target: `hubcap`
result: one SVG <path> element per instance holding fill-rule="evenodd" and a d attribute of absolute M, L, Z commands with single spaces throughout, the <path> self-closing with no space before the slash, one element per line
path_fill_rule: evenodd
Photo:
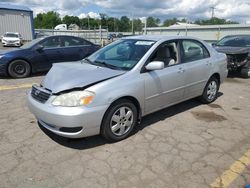
<path fill-rule="evenodd" d="M 15 66 L 14 69 L 15 73 L 19 74 L 23 74 L 25 71 L 25 67 L 23 65 L 19 64 Z"/>
<path fill-rule="evenodd" d="M 211 101 L 216 97 L 217 91 L 217 83 L 214 81 L 213 81 L 209 83 L 207 90 L 207 95 L 209 100 Z"/>
<path fill-rule="evenodd" d="M 121 136 L 127 133 L 130 129 L 133 123 L 133 111 L 128 107 L 121 107 L 117 110 L 116 110 L 111 119 L 110 125 L 112 133 L 116 135 L 117 136 Z"/>

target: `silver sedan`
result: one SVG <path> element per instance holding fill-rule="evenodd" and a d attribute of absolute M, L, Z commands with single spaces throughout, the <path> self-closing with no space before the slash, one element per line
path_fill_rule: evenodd
<path fill-rule="evenodd" d="M 55 134 L 71 138 L 78 138 L 100 134 L 110 141 L 118 141 L 128 137 L 133 129 L 143 116 L 189 99 L 197 97 L 204 103 L 211 103 L 216 99 L 220 84 L 224 81 L 228 73 L 226 60 L 226 56 L 217 52 L 206 43 L 198 39 L 188 37 L 144 36 L 135 36 L 121 39 L 101 49 L 87 58 L 77 63 L 66 63 L 54 64 L 52 68 L 46 76 L 40 86 L 34 85 L 28 96 L 28 104 L 31 111 L 37 119 L 39 124 Z"/>

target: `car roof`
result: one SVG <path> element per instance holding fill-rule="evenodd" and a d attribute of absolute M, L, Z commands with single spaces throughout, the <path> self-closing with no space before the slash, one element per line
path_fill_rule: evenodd
<path fill-rule="evenodd" d="M 17 34 L 18 35 L 20 33 L 14 32 L 7 32 L 4 34 Z"/>
<path fill-rule="evenodd" d="M 186 36 L 174 36 L 158 35 L 140 35 L 136 36 L 132 36 L 122 38 L 124 39 L 128 39 L 143 40 L 150 40 L 155 41 L 168 40 L 183 39 L 190 39 L 199 40 L 198 38 Z"/>
<path fill-rule="evenodd" d="M 222 38 L 233 37 L 250 37 L 250 35 L 246 34 L 241 34 L 237 35 L 228 35 Z"/>

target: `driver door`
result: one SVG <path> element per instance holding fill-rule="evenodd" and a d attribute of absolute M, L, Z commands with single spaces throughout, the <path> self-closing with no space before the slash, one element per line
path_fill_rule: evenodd
<path fill-rule="evenodd" d="M 165 68 L 161 70 L 149 71 L 144 72 L 143 75 L 145 83 L 145 115 L 171 105 L 177 103 L 182 100 L 184 96 L 185 78 L 185 70 L 183 65 L 180 60 L 179 45 L 178 41 L 169 41 L 171 42 L 166 42 L 160 45 L 156 51 L 153 54 L 149 60 L 149 62 L 156 61 L 163 61 L 165 65 Z"/>
<path fill-rule="evenodd" d="M 61 41 L 61 37 L 55 36 L 57 37 L 50 37 L 46 38 L 38 44 L 40 44 L 44 48 L 40 50 L 34 50 L 35 55 L 33 57 L 32 61 L 34 62 L 35 66 L 38 71 L 45 71 L 49 70 L 52 66 L 53 63 L 62 62 L 64 61 L 64 57 L 63 52 Z"/>

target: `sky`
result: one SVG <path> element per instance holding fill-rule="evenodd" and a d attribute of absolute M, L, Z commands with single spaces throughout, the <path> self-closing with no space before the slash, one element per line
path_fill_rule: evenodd
<path fill-rule="evenodd" d="M 241 23 L 250 23 L 250 0 L 169 0 L 163 1 L 159 0 L 155 1 L 151 0 L 1 0 L 1 2 L 10 3 L 16 3 L 30 7 L 33 11 L 34 15 L 49 11 L 57 11 L 61 16 L 68 15 L 78 16 L 82 19 L 88 15 L 93 18 L 98 18 L 100 13 L 104 13 L 110 16 L 120 17 L 124 15 L 128 16 L 130 18 L 138 18 L 151 16 L 160 18 L 162 22 L 163 20 L 175 17 L 178 18 L 185 18 L 190 21 L 193 21 L 199 19 L 210 19 L 212 14 L 211 7 L 215 7 L 214 16 L 228 20 L 237 21 Z"/>

